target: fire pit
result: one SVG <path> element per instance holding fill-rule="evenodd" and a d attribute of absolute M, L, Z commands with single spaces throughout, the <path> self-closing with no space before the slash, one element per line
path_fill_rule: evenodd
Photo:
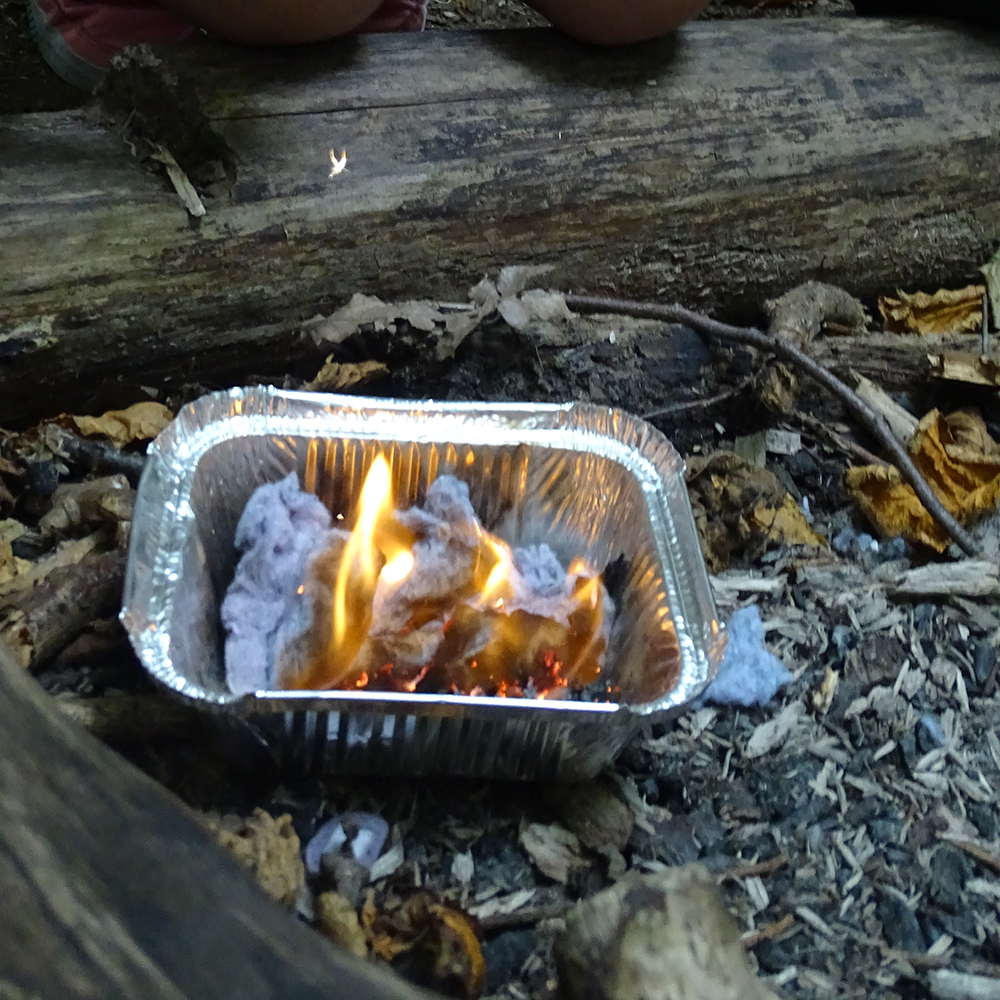
<path fill-rule="evenodd" d="M 253 388 L 213 394 L 187 407 L 153 445 L 138 495 L 122 618 L 141 660 L 153 677 L 183 696 L 240 718 L 268 743 L 284 765 L 295 770 L 492 776 L 512 778 L 585 778 L 599 771 L 643 724 L 662 720 L 700 692 L 715 673 L 723 645 L 676 453 L 660 432 L 626 413 L 588 405 L 419 404 Z M 310 558 L 310 574 L 291 580 L 289 615 L 307 616 L 270 674 L 245 670 L 261 645 L 234 643 L 230 590 L 244 573 L 236 543 L 247 546 L 240 520 L 252 497 L 273 496 L 280 490 L 318 516 L 313 534 L 327 539 Z M 463 572 L 448 564 L 453 590 L 430 583 L 426 567 L 442 561 L 428 539 L 453 538 Z M 407 597 L 394 639 L 378 630 L 401 600 Z M 261 619 L 274 612 L 274 601 L 258 604 Z M 380 492 L 364 512 L 362 495 Z"/>

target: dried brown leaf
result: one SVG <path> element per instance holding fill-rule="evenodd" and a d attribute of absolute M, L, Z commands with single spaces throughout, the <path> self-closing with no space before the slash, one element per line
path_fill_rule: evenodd
<path fill-rule="evenodd" d="M 468 916 L 460 910 L 440 904 L 427 891 L 417 891 L 404 900 L 391 900 L 379 911 L 370 892 L 362 908 L 361 924 L 374 953 L 388 962 L 405 955 L 405 974 L 420 984 L 446 990 L 450 994 L 473 1000 L 480 996 L 485 985 L 486 968 L 476 931 Z"/>
<path fill-rule="evenodd" d="M 14 556 L 11 543 L 22 535 L 28 530 L 25 525 L 14 519 L 0 520 L 0 585 L 7 583 L 29 565 L 25 560 L 18 559 Z"/>
<path fill-rule="evenodd" d="M 300 842 L 288 813 L 276 818 L 258 807 L 250 817 L 229 816 L 206 816 L 207 825 L 221 845 L 245 868 L 253 874 L 265 892 L 282 905 L 290 908 L 294 905 L 305 882 L 305 870 L 301 859 Z"/>
<path fill-rule="evenodd" d="M 1000 448 L 990 435 L 978 414 L 962 412 L 945 417 L 935 410 L 923 418 L 907 447 L 917 467 L 946 508 L 964 525 L 995 509 L 1000 498 Z M 927 512 L 910 486 L 893 466 L 850 467 L 846 476 L 847 490 L 869 519 L 887 536 L 900 536 L 926 545 L 940 552 L 950 543 L 950 537 Z"/>
<path fill-rule="evenodd" d="M 336 944 L 360 958 L 368 958 L 368 948 L 366 937 L 354 908 L 347 898 L 335 892 L 326 892 L 319 895 L 315 902 L 316 917 L 320 930 Z"/>
<path fill-rule="evenodd" d="M 827 546 L 826 540 L 813 531 L 803 513 L 790 495 L 786 493 L 781 503 L 777 508 L 761 505 L 755 508 L 747 519 L 751 530 L 762 535 L 768 543 L 779 545 L 802 545 L 823 548 Z"/>
<path fill-rule="evenodd" d="M 785 414 L 792 412 L 796 407 L 799 388 L 799 379 L 791 369 L 780 363 L 775 362 L 768 366 L 765 379 L 758 392 L 762 403 L 773 412 Z"/>
<path fill-rule="evenodd" d="M 558 824 L 522 823 L 519 840 L 533 862 L 543 874 L 556 881 L 565 883 L 573 870 L 588 867 L 589 863 L 582 855 L 580 843 L 576 835 Z"/>
<path fill-rule="evenodd" d="M 135 403 L 126 409 L 108 411 L 98 417 L 65 415 L 59 418 L 59 422 L 65 422 L 83 436 L 104 436 L 119 448 L 137 440 L 148 440 L 156 437 L 173 420 L 173 413 L 164 405 L 151 401 Z"/>
<path fill-rule="evenodd" d="M 333 355 L 329 355 L 317 375 L 303 386 L 304 391 L 317 392 L 335 392 L 361 384 L 388 373 L 389 369 L 382 361 L 366 361 L 354 363 L 338 363 L 333 360 Z"/>
<path fill-rule="evenodd" d="M 986 289 L 981 285 L 973 285 L 957 290 L 941 289 L 932 295 L 922 292 L 908 294 L 897 290 L 897 299 L 885 296 L 879 298 L 878 306 L 889 330 L 899 333 L 914 333 L 922 335 L 961 333 L 978 328 L 982 321 L 982 299 Z"/>
<path fill-rule="evenodd" d="M 808 537 L 809 531 L 798 533 L 802 523 L 808 528 L 803 516 L 800 522 L 785 505 L 791 500 L 777 477 L 767 469 L 759 467 L 732 452 L 720 451 L 707 456 L 692 456 L 687 459 L 686 477 L 704 556 L 711 572 L 718 573 L 725 569 L 734 555 L 762 551 L 770 543 L 781 540 L 781 534 L 786 528 L 799 537 Z"/>

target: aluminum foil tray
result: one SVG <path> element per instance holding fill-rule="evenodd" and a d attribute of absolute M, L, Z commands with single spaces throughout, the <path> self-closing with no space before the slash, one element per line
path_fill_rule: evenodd
<path fill-rule="evenodd" d="M 121 618 L 143 665 L 155 679 L 186 698 L 243 720 L 269 745 L 283 767 L 309 773 L 449 774 L 500 778 L 583 779 L 598 773 L 642 726 L 665 719 L 701 692 L 716 671 L 724 646 L 683 480 L 683 463 L 662 433 L 623 411 L 589 405 L 426 403 L 288 392 L 255 387 L 211 394 L 184 408 L 154 443 L 139 487 Z M 253 489 L 297 470 L 301 485 L 348 518 L 367 468 L 380 451 L 391 459 L 398 508 L 417 502 L 436 476 L 450 472 L 468 482 L 473 503 L 485 526 L 515 546 L 547 541 L 565 565 L 577 555 L 602 568 L 617 609 L 605 671 L 618 692 L 616 702 L 549 700 L 332 690 L 316 692 L 265 690 L 239 698 L 226 687 L 219 607 L 235 569 L 234 531 Z"/>

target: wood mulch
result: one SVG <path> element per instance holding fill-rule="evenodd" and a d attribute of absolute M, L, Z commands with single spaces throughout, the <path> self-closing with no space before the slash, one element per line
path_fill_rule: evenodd
<path fill-rule="evenodd" d="M 277 820 L 286 815 L 303 845 L 327 819 L 355 811 L 376 813 L 391 825 L 387 851 L 375 882 L 348 881 L 355 904 L 393 913 L 419 893 L 475 917 L 487 970 L 486 995 L 517 1000 L 554 997 L 558 988 L 551 946 L 567 908 L 633 870 L 652 871 L 697 860 L 715 874 L 761 972 L 790 997 L 922 997 L 937 969 L 1000 977 L 1000 863 L 997 789 L 1000 785 L 1000 696 L 997 685 L 1000 603 L 982 587 L 898 540 L 871 549 L 863 522 L 840 488 L 846 460 L 841 446 L 800 431 L 802 448 L 767 456 L 767 466 L 813 519 L 812 528 L 836 545 L 819 554 L 781 545 L 742 554 L 713 580 L 722 619 L 750 603 L 759 608 L 770 647 L 795 674 L 791 685 L 764 708 L 703 706 L 637 739 L 601 780 L 574 788 L 539 788 L 464 781 L 351 779 L 279 781 L 263 771 L 248 775 L 194 714 L 165 703 L 145 677 L 113 620 L 98 621 L 51 661 L 38 678 L 64 709 L 198 809 L 239 828 L 258 807 Z M 511 370 L 493 384 L 483 371 L 458 362 L 449 377 L 452 395 L 468 395 L 473 386 L 493 398 L 612 398 L 644 413 L 678 392 L 656 381 L 646 326 L 631 343 L 627 320 L 618 317 L 616 345 L 561 346 L 530 370 Z M 770 427 L 795 437 L 795 429 L 736 395 L 713 408 L 678 413 L 659 421 L 688 456 L 735 445 L 737 435 Z M 6 478 L 19 494 L 5 515 L 37 520 L 58 470 L 34 468 L 28 481 Z M 580 845 L 564 872 L 555 874 L 537 852 L 537 831 L 562 828 L 578 835 Z M 841 416 L 814 399 L 807 410 L 847 440 L 854 432 Z M 12 543 L 14 556 L 38 561 L 46 544 L 33 532 Z M 307 890 L 287 904 L 307 921 L 316 917 L 314 896 Z M 987 552 L 1000 547 L 995 524 L 979 533 Z M 429 981 L 403 957 L 394 964 L 417 981 Z M 586 839 L 594 828 L 608 831 L 600 842 Z"/>

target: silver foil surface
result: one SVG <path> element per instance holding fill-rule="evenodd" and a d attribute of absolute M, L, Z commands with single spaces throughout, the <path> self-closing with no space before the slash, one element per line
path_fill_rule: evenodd
<path fill-rule="evenodd" d="M 413 402 L 280 391 L 267 386 L 213 393 L 184 408 L 152 445 L 138 493 L 121 618 L 142 663 L 154 678 L 182 696 L 241 719 L 269 744 L 285 768 L 312 773 L 448 774 L 499 778 L 582 779 L 598 773 L 642 726 L 663 720 L 701 692 L 717 671 L 724 645 L 683 479 L 683 462 L 665 437 L 649 424 L 622 411 L 590 405 Z M 296 471 L 302 485 L 348 521 L 367 468 L 379 452 L 390 458 L 398 509 L 417 503 L 436 476 L 450 472 L 468 483 L 472 502 L 485 526 L 514 547 L 546 542 L 566 565 L 577 555 L 607 572 L 617 611 L 604 672 L 619 692 L 616 703 L 356 691 L 261 691 L 238 698 L 226 687 L 219 608 L 235 569 L 234 530 L 254 488 Z M 676 650 L 665 670 L 663 649 Z"/>

